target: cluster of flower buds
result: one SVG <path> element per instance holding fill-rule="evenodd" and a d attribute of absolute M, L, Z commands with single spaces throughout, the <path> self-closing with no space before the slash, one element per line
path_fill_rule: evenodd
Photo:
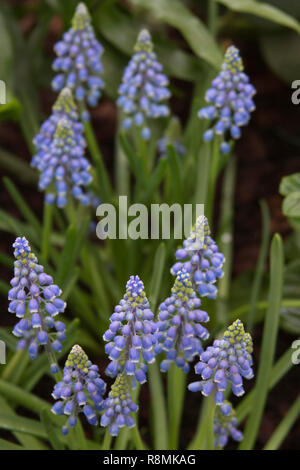
<path fill-rule="evenodd" d="M 117 103 L 122 109 L 125 115 L 122 125 L 124 129 L 129 129 L 134 125 L 141 129 L 140 133 L 143 139 L 148 140 L 151 136 L 151 131 L 148 125 L 148 121 L 156 118 L 168 116 L 169 112 L 168 106 L 164 102 L 169 98 L 170 93 L 167 87 L 168 83 L 168 79 L 162 72 L 162 65 L 156 60 L 156 55 L 153 51 L 153 45 L 150 34 L 147 30 L 142 30 L 139 35 L 135 48 L 135 52 L 124 72 L 122 83 L 119 88 L 119 96 Z"/>
<path fill-rule="evenodd" d="M 238 49 L 231 45 L 226 51 L 220 74 L 212 81 L 211 88 L 206 91 L 205 99 L 209 105 L 200 109 L 198 114 L 200 118 L 209 120 L 212 124 L 210 128 L 206 130 L 203 137 L 205 141 L 211 141 L 216 135 L 221 139 L 220 150 L 223 154 L 227 154 L 230 149 L 229 139 L 239 139 L 241 132 L 240 128 L 247 125 L 250 119 L 250 115 L 255 109 L 255 105 L 252 98 L 257 91 L 249 81 L 249 77 L 243 71 L 244 67 Z"/>
<path fill-rule="evenodd" d="M 207 329 L 202 326 L 200 322 L 209 322 L 209 315 L 204 311 L 199 309 L 201 302 L 194 291 L 192 285 L 190 274 L 183 269 L 177 275 L 172 291 L 171 296 L 164 301 L 159 307 L 158 338 L 158 343 L 155 347 L 156 354 L 166 351 L 166 359 L 162 361 L 160 367 L 163 372 L 168 370 L 172 362 L 176 362 L 176 365 L 185 372 L 189 371 L 189 363 L 198 355 L 203 351 L 202 347 L 201 340 L 206 340 L 209 335 Z"/>
<path fill-rule="evenodd" d="M 138 410 L 138 406 L 133 402 L 130 393 L 127 375 L 123 372 L 118 375 L 112 387 L 108 397 L 104 403 L 104 414 L 102 414 L 100 424 L 104 427 L 109 426 L 109 431 L 112 436 L 117 436 L 121 428 L 125 426 L 130 428 L 135 426 L 134 420 L 130 414 Z"/>
<path fill-rule="evenodd" d="M 153 347 L 156 341 L 156 334 L 157 326 L 153 320 L 154 316 L 149 307 L 149 303 L 146 297 L 143 283 L 138 276 L 131 276 L 126 286 L 126 292 L 119 305 L 115 307 L 114 312 L 111 316 L 109 329 L 104 334 L 103 339 L 109 343 L 104 347 L 111 361 L 106 370 L 107 375 L 115 377 L 121 372 L 125 371 L 126 374 L 132 376 L 140 383 L 146 382 L 146 375 L 147 367 L 145 363 L 151 363 L 155 361 Z"/>
<path fill-rule="evenodd" d="M 234 440 L 239 442 L 243 439 L 243 435 L 241 431 L 236 428 L 238 423 L 235 414 L 235 412 L 230 402 L 226 401 L 218 407 L 217 406 L 214 422 L 215 448 L 218 449 L 223 449 L 226 445 L 228 441 L 229 436 Z"/>
<path fill-rule="evenodd" d="M 240 320 L 236 320 L 225 332 L 222 339 L 214 341 L 212 346 L 209 346 L 200 356 L 200 361 L 196 364 L 195 369 L 196 373 L 202 376 L 202 381 L 191 383 L 188 388 L 191 392 L 201 391 L 204 396 L 208 396 L 213 393 L 216 404 L 220 405 L 224 403 L 224 393 L 230 383 L 233 395 L 240 396 L 244 394 L 243 382 L 243 378 L 250 379 L 253 377 L 252 363 L 252 340 L 250 334 L 245 332 L 243 324 Z"/>
<path fill-rule="evenodd" d="M 82 411 L 86 418 L 89 424 L 94 425 L 98 424 L 97 412 L 103 411 L 103 398 L 106 388 L 105 382 L 100 378 L 97 366 L 91 363 L 86 354 L 79 345 L 75 345 L 69 354 L 64 368 L 62 381 L 58 382 L 55 386 L 52 395 L 56 401 L 52 408 L 53 413 L 59 415 L 64 415 L 68 416 L 67 424 L 62 427 L 62 433 L 67 435 L 69 427 L 74 427 L 77 422 L 77 416 Z"/>
<path fill-rule="evenodd" d="M 218 247 L 215 242 L 210 236 L 210 231 L 208 222 L 206 216 L 199 216 L 196 221 L 195 225 L 192 229 L 189 237 L 184 241 L 183 248 L 177 250 L 175 256 L 179 261 L 172 266 L 171 271 L 171 275 L 176 275 L 180 270 L 184 269 L 191 274 L 191 276 L 194 288 L 202 298 L 206 296 L 210 299 L 215 299 L 217 295 L 217 288 L 215 285 L 216 281 L 223 276 L 223 266 L 225 259 L 223 254 L 219 252 Z"/>
<path fill-rule="evenodd" d="M 85 151 L 86 143 L 83 133 L 83 125 L 78 119 L 78 115 L 70 88 L 64 88 L 61 92 L 56 102 L 53 107 L 53 111 L 51 115 L 42 125 L 40 131 L 33 140 L 38 152 L 33 157 L 31 164 L 40 171 L 39 189 L 46 192 L 45 201 L 50 204 L 56 202 L 58 207 L 64 207 L 67 202 L 67 197 L 71 194 L 84 205 L 90 205 L 93 200 L 93 193 L 84 190 L 91 183 L 92 177 L 90 171 L 90 163 L 85 157 Z"/>
<path fill-rule="evenodd" d="M 85 102 L 90 106 L 96 106 L 101 95 L 101 91 L 104 85 L 101 75 L 103 71 L 101 60 L 103 49 L 101 45 L 96 38 L 91 22 L 90 16 L 85 4 L 80 3 L 77 8 L 72 21 L 72 27 L 63 35 L 63 39 L 54 45 L 57 56 L 53 63 L 53 69 L 59 74 L 54 77 L 52 82 L 52 86 L 55 91 L 60 91 L 63 87 L 68 87 L 74 91 L 75 98 L 82 106 Z M 83 120 L 87 120 L 90 116 L 86 109 L 82 113 Z"/>
<path fill-rule="evenodd" d="M 60 298 L 61 292 L 60 288 L 53 283 L 53 278 L 45 273 L 43 266 L 39 265 L 38 261 L 25 237 L 18 237 L 13 244 L 15 261 L 14 264 L 14 276 L 10 282 L 12 287 L 9 291 L 8 298 L 10 302 L 8 310 L 16 315 L 20 320 L 15 326 L 12 333 L 19 338 L 18 349 L 24 349 L 28 347 L 28 352 L 31 359 L 35 359 L 38 354 L 39 345 L 44 347 L 49 351 L 53 350 L 59 353 L 62 349 L 62 342 L 65 338 L 65 324 L 55 319 L 57 314 L 64 312 L 66 305 L 64 301 Z M 55 362 L 51 366 L 51 371 L 57 374 L 57 366 Z"/>

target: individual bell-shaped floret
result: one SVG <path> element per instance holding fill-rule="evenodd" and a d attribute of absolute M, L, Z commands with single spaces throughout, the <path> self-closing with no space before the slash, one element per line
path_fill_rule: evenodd
<path fill-rule="evenodd" d="M 216 136 L 220 138 L 220 151 L 224 154 L 228 153 L 230 149 L 230 139 L 238 139 L 241 135 L 241 127 L 247 125 L 250 119 L 250 115 L 255 109 L 253 98 L 256 92 L 248 77 L 244 72 L 243 64 L 238 49 L 231 45 L 226 51 L 220 74 L 211 82 L 211 88 L 206 91 L 205 99 L 209 105 L 200 109 L 198 116 L 210 122 L 210 127 L 205 132 L 203 137 L 205 141 L 211 141 Z"/>
<path fill-rule="evenodd" d="M 135 426 L 135 422 L 130 413 L 135 413 L 138 409 L 138 407 L 132 400 L 130 393 L 130 388 L 127 375 L 123 372 L 118 375 L 112 387 L 108 397 L 104 403 L 105 412 L 101 417 L 100 424 L 104 427 L 109 427 L 109 431 L 112 436 L 117 436 L 121 428 L 125 426 L 131 428 Z"/>
<path fill-rule="evenodd" d="M 38 261 L 25 237 L 18 237 L 13 244 L 15 261 L 14 264 L 14 276 L 10 283 L 12 287 L 9 291 L 8 298 L 10 302 L 8 310 L 13 313 L 20 319 L 13 329 L 13 334 L 20 339 L 18 343 L 18 348 L 23 349 L 28 348 L 28 352 L 31 359 L 35 359 L 38 355 L 39 346 L 58 352 L 62 350 L 62 343 L 65 339 L 65 325 L 55 317 L 59 314 L 65 311 L 66 304 L 60 297 L 62 293 L 61 289 L 53 283 L 53 278 L 45 273 L 43 266 L 39 265 Z M 52 363 L 50 368 L 54 374 L 58 371 L 56 363 Z"/>
<path fill-rule="evenodd" d="M 158 343 L 155 347 L 156 355 L 165 350 L 166 359 L 162 361 L 160 367 L 163 372 L 167 371 L 173 361 L 174 363 L 185 372 L 189 371 L 189 363 L 198 355 L 202 352 L 202 341 L 207 339 L 209 336 L 207 329 L 200 324 L 210 321 L 207 313 L 199 308 L 201 304 L 200 300 L 193 289 L 190 274 L 183 269 L 177 275 L 172 291 L 171 296 L 164 301 L 159 307 L 158 336 Z"/>
<path fill-rule="evenodd" d="M 96 106 L 99 100 L 104 83 L 101 77 L 103 70 L 101 59 L 103 48 L 96 38 L 89 13 L 84 3 L 79 3 L 76 9 L 72 22 L 72 26 L 68 31 L 63 34 L 63 38 L 54 47 L 57 57 L 53 63 L 53 69 L 58 73 L 54 78 L 52 82 L 52 86 L 55 91 L 59 91 L 65 87 L 68 87 L 73 90 L 75 99 L 83 106 L 87 104 L 92 107 Z M 89 118 L 89 114 L 85 108 L 82 114 L 83 121 Z"/>
<path fill-rule="evenodd" d="M 252 368 L 252 352 L 253 348 L 250 334 L 245 332 L 243 324 L 240 320 L 236 320 L 225 332 L 222 339 L 214 341 L 212 346 L 209 346 L 200 356 L 200 360 L 195 367 L 195 372 L 202 376 L 202 381 L 191 383 L 188 388 L 191 392 L 201 391 L 204 396 L 208 396 L 214 393 L 214 398 L 217 405 L 224 404 L 224 393 L 229 385 L 234 395 L 241 396 L 244 394 L 243 379 L 250 379 L 254 376 Z"/>
<path fill-rule="evenodd" d="M 146 382 L 146 374 L 147 368 L 145 363 L 151 363 L 155 361 L 153 347 L 156 341 L 155 335 L 157 327 L 153 320 L 154 316 L 150 308 L 145 292 L 143 283 L 138 276 L 131 276 L 126 286 L 126 292 L 119 305 L 115 307 L 114 312 L 111 316 L 109 329 L 104 334 L 103 339 L 109 343 L 104 347 L 111 361 L 105 372 L 110 376 L 115 377 L 124 370 L 126 374 L 133 377 L 140 383 Z"/>
<path fill-rule="evenodd" d="M 119 88 L 119 97 L 117 101 L 118 106 L 122 109 L 125 116 L 122 123 L 124 129 L 130 129 L 133 125 L 140 129 L 140 134 L 143 139 L 148 140 L 151 136 L 151 131 L 149 127 L 150 121 L 157 118 L 168 116 L 169 112 L 168 106 L 166 102 L 170 96 L 168 88 L 168 79 L 162 72 L 162 66 L 157 60 L 156 55 L 153 51 L 153 45 L 150 34 L 147 30 L 142 30 L 139 35 L 135 48 L 135 52 L 125 70 L 123 76 L 122 83 Z"/>
<path fill-rule="evenodd" d="M 70 427 L 74 427 L 77 422 L 78 415 L 81 411 L 90 425 L 97 425 L 99 421 L 97 417 L 97 413 L 103 410 L 104 401 L 103 398 L 106 388 L 106 384 L 100 377 L 97 365 L 92 364 L 85 353 L 79 345 L 75 345 L 70 352 L 64 367 L 62 380 L 55 385 L 52 395 L 56 401 L 52 408 L 53 413 L 59 415 L 65 415 L 68 417 L 67 422 L 62 428 L 62 433 L 67 434 Z"/>
<path fill-rule="evenodd" d="M 65 207 L 67 203 L 67 198 L 72 196 L 84 205 L 92 205 L 94 200 L 94 195 L 86 188 L 92 182 L 91 170 L 91 166 L 85 155 L 86 142 L 83 133 L 83 124 L 79 121 L 75 103 L 70 89 L 64 88 L 61 92 L 53 108 L 51 116 L 42 124 L 40 131 L 34 139 L 34 144 L 36 148 L 37 152 L 33 157 L 31 165 L 40 171 L 39 190 L 46 192 L 45 201 L 50 204 L 56 202 L 58 207 Z"/>
<path fill-rule="evenodd" d="M 238 442 L 240 442 L 243 438 L 243 433 L 237 429 L 238 422 L 235 415 L 235 412 L 230 402 L 225 401 L 221 406 L 217 407 L 214 422 L 215 448 L 218 449 L 222 449 L 226 446 L 229 437 Z"/>
<path fill-rule="evenodd" d="M 195 225 L 192 229 L 189 237 L 183 242 L 183 248 L 178 249 L 175 254 L 177 260 L 180 260 L 171 267 L 171 275 L 177 275 L 178 272 L 183 269 L 190 273 L 194 288 L 202 298 L 206 296 L 210 299 L 215 299 L 217 295 L 216 281 L 223 276 L 223 265 L 225 261 L 224 255 L 220 252 L 215 242 L 210 235 L 210 230 L 207 218 L 204 216 L 199 216 L 196 221 Z"/>

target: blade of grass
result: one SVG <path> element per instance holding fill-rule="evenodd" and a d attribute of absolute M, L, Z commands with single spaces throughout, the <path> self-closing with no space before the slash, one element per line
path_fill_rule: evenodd
<path fill-rule="evenodd" d="M 239 447 L 242 450 L 251 450 L 255 443 L 267 397 L 272 365 L 273 365 L 279 322 L 282 293 L 283 279 L 283 250 L 281 237 L 277 234 L 275 234 L 272 241 L 271 247 L 270 274 L 269 303 L 265 321 L 259 367 L 257 377 L 253 398 L 255 405 L 245 427 L 244 438 Z"/>
<path fill-rule="evenodd" d="M 270 236 L 270 216 L 267 204 L 265 200 L 260 200 L 260 206 L 262 218 L 262 231 L 261 244 L 254 277 L 252 286 L 251 290 L 250 305 L 248 316 L 247 325 L 247 330 L 251 333 L 253 328 L 256 305 L 257 304 L 261 288 L 264 270 L 268 252 L 268 248 Z"/>
<path fill-rule="evenodd" d="M 264 450 L 276 450 L 279 448 L 289 432 L 300 415 L 300 394 L 290 408 L 288 412 L 284 417 L 271 436 L 264 448 Z"/>
<path fill-rule="evenodd" d="M 47 434 L 47 437 L 52 446 L 54 450 L 64 450 L 64 446 L 57 436 L 57 428 L 53 426 L 53 424 L 50 418 L 49 417 L 49 412 L 46 408 L 41 411 L 41 421 L 44 427 Z"/>

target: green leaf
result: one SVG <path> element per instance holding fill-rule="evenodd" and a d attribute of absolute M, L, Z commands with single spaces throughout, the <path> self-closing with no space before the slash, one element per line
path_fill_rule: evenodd
<path fill-rule="evenodd" d="M 39 235 L 41 228 L 41 226 L 37 218 L 20 193 L 12 181 L 8 177 L 4 177 L 3 180 L 5 186 L 7 190 L 11 196 L 16 206 L 25 219 L 32 225 Z"/>
<path fill-rule="evenodd" d="M 200 19 L 191 13 L 184 3 L 177 0 L 132 0 L 132 3 L 137 6 L 142 7 L 150 11 L 156 19 L 166 23 L 179 30 L 193 51 L 199 58 L 203 59 L 218 70 L 220 68 L 222 61 L 222 55 L 218 46 L 213 37 L 210 33 L 206 26 L 202 23 Z"/>
<path fill-rule="evenodd" d="M 20 432 L 36 436 L 44 439 L 47 438 L 47 435 L 43 425 L 42 425 L 37 421 L 19 416 L 14 416 L 9 414 L 1 413 L 0 416 L 0 429 L 2 429 L 16 432 Z"/>
<path fill-rule="evenodd" d="M 268 305 L 264 327 L 260 359 L 253 399 L 255 406 L 247 422 L 244 434 L 244 438 L 239 447 L 242 450 L 251 450 L 254 446 L 265 406 L 267 398 L 268 389 L 271 377 L 271 371 L 274 359 L 279 322 L 282 293 L 283 279 L 283 249 L 281 236 L 275 234 L 272 241 L 271 248 L 270 271 L 270 283 Z"/>
<path fill-rule="evenodd" d="M 289 347 L 272 368 L 271 375 L 268 387 L 269 391 L 276 385 L 293 366 L 291 359 L 291 348 Z M 255 389 L 253 389 L 245 396 L 237 407 L 236 411 L 236 415 L 239 423 L 243 421 L 252 411 L 254 406 L 255 393 Z"/>
<path fill-rule="evenodd" d="M 277 450 L 280 446 L 296 421 L 300 415 L 300 394 L 296 400 L 295 400 L 293 404 L 269 439 L 267 443 L 264 448 L 264 450 Z"/>
<path fill-rule="evenodd" d="M 252 0 L 214 0 L 232 10 L 238 12 L 252 14 L 257 16 L 279 24 L 294 30 L 298 33 L 300 33 L 300 23 L 291 16 L 277 8 L 265 3 Z"/>
<path fill-rule="evenodd" d="M 300 217 L 300 191 L 296 191 L 287 195 L 283 202 L 283 206 L 282 207 L 284 215 L 288 217 Z"/>
<path fill-rule="evenodd" d="M 300 59 L 298 52 L 300 45 L 300 38 L 298 34 L 289 31 L 284 34 L 268 35 L 263 36 L 260 40 L 260 45 L 262 54 L 266 62 L 273 72 L 290 86 L 293 81 L 299 77 Z"/>
<path fill-rule="evenodd" d="M 146 201 L 151 197 L 152 197 L 154 193 L 160 184 L 165 174 L 167 166 L 167 163 L 165 158 L 161 158 L 159 162 L 156 166 L 149 179 L 148 182 L 147 186 L 145 190 L 141 195 L 140 201 L 142 202 Z"/>
<path fill-rule="evenodd" d="M 26 448 L 8 441 L 1 438 L 0 439 L 0 450 L 14 450 L 12 451 L 19 450 L 26 450 Z"/>
<path fill-rule="evenodd" d="M 43 424 L 47 434 L 48 439 L 55 450 L 64 450 L 64 446 L 57 436 L 59 431 L 58 430 L 53 424 L 49 416 L 49 412 L 46 408 L 41 411 L 41 418 L 42 424 Z"/>
<path fill-rule="evenodd" d="M 41 441 L 37 438 L 31 435 L 20 432 L 13 432 L 14 437 L 19 441 L 22 446 L 29 450 L 44 450 L 49 448 Z M 2 412 L 3 413 L 11 415 L 17 417 L 17 415 L 4 399 L 0 396 L 0 408 Z M 0 447 L 1 449 L 1 444 Z"/>
<path fill-rule="evenodd" d="M 295 173 L 290 175 L 282 177 L 280 184 L 279 191 L 281 195 L 286 196 L 290 193 L 298 191 L 300 191 L 300 173 Z"/>

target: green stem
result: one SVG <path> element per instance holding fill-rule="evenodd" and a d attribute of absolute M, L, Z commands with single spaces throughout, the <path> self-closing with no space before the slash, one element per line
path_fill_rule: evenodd
<path fill-rule="evenodd" d="M 208 219 L 211 226 L 212 226 L 213 208 L 216 188 L 216 184 L 218 175 L 219 165 L 220 154 L 219 145 L 219 138 L 216 136 L 211 144 L 210 170 L 209 177 L 207 206 L 206 209 L 206 215 Z"/>
<path fill-rule="evenodd" d="M 47 261 L 48 259 L 50 248 L 50 237 L 52 225 L 53 205 L 51 204 L 44 203 L 43 225 L 42 236 L 41 254 L 44 261 Z"/>
<path fill-rule="evenodd" d="M 102 450 L 109 450 L 111 445 L 112 437 L 109 432 L 109 431 L 108 427 L 105 432 L 104 438 L 102 446 Z"/>
<path fill-rule="evenodd" d="M 157 362 L 156 362 L 149 367 L 149 382 L 151 397 L 151 401 L 153 409 L 154 429 L 154 448 L 158 450 L 168 450 L 168 439 L 167 422 L 166 407 L 163 390 L 163 386 L 160 375 Z"/>
<path fill-rule="evenodd" d="M 220 279 L 218 288 L 217 309 L 217 321 L 218 325 L 223 325 L 228 319 L 228 298 L 229 298 L 232 269 L 233 241 L 233 215 L 234 193 L 236 174 L 236 156 L 232 154 L 228 161 L 223 181 L 221 210 L 220 223 L 219 221 L 221 234 L 219 242 L 219 250 L 224 254 L 225 258 L 224 276 Z"/>
<path fill-rule="evenodd" d="M 88 121 L 84 123 L 85 133 L 89 149 L 97 169 L 97 173 L 99 180 L 98 182 L 100 186 L 99 191 L 104 201 L 107 202 L 111 201 L 113 198 L 113 192 L 112 188 L 107 171 L 104 165 L 103 158 L 96 139 L 91 123 Z"/>
<path fill-rule="evenodd" d="M 270 216 L 267 204 L 264 200 L 260 201 L 260 205 L 262 217 L 262 238 L 260 250 L 258 259 L 254 278 L 251 292 L 250 305 L 248 316 L 247 325 L 247 329 L 251 334 L 253 327 L 256 307 L 258 300 L 260 292 L 266 260 L 267 258 L 269 241 L 270 237 Z"/>
<path fill-rule="evenodd" d="M 209 397 L 204 399 L 205 400 L 203 404 L 199 418 L 196 435 L 188 447 L 188 450 L 203 450 L 209 447 L 213 446 L 213 419 L 215 411 L 215 407 L 214 394 L 212 393 Z"/>
<path fill-rule="evenodd" d="M 175 365 L 177 364 L 172 364 L 170 369 L 168 373 L 168 393 L 169 415 L 169 450 L 176 450 L 178 447 L 178 442 L 180 425 L 183 405 L 185 392 L 186 382 L 186 375 Z"/>
<path fill-rule="evenodd" d="M 195 203 L 202 204 L 206 204 L 207 198 L 208 189 L 208 185 L 210 166 L 210 146 L 208 143 L 204 143 L 200 148 L 198 157 L 197 172 L 197 185 L 195 195 Z"/>
<path fill-rule="evenodd" d="M 140 435 L 140 434 L 137 423 L 136 424 L 131 430 L 131 434 L 135 445 L 136 450 L 145 450 L 146 448 L 144 444 Z"/>

